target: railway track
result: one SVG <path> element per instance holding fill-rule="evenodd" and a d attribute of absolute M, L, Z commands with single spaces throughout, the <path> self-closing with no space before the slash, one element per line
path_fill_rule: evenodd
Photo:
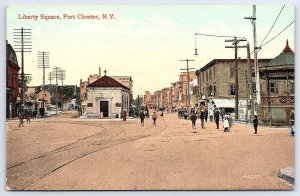
<path fill-rule="evenodd" d="M 73 124 L 77 126 L 86 125 L 100 127 L 104 130 L 90 136 L 79 139 L 74 142 L 68 144 L 60 147 L 52 151 L 38 155 L 25 161 L 8 166 L 6 171 L 7 173 L 7 185 L 13 190 L 28 190 L 36 184 L 59 170 L 64 168 L 76 161 L 94 153 L 122 144 L 132 142 L 158 134 L 164 131 L 167 127 L 167 123 L 163 120 L 163 125 L 158 129 L 151 126 L 145 127 L 145 131 L 141 134 L 132 135 L 127 133 L 129 133 L 136 130 L 130 130 L 130 124 L 109 125 L 103 126 L 95 125 L 88 122 L 78 122 L 74 121 L 73 122 L 67 121 L 47 121 L 51 123 L 56 123 Z M 156 130 L 154 132 L 149 130 Z"/>

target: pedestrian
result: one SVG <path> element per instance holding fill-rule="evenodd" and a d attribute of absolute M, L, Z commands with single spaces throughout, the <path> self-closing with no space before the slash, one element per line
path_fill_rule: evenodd
<path fill-rule="evenodd" d="M 20 112 L 19 117 L 20 122 L 19 127 L 21 127 L 21 124 L 23 128 L 24 126 L 24 113 L 22 112 Z"/>
<path fill-rule="evenodd" d="M 33 112 L 33 119 L 36 119 L 37 117 L 37 111 L 35 109 Z"/>
<path fill-rule="evenodd" d="M 157 115 L 155 111 L 154 111 L 152 116 L 153 122 L 153 126 L 157 127 L 156 126 Z"/>
<path fill-rule="evenodd" d="M 197 117 L 195 113 L 193 112 L 190 118 L 192 122 L 192 128 L 195 129 L 196 129 L 196 123 Z"/>
<path fill-rule="evenodd" d="M 205 121 L 207 124 L 208 115 L 208 111 L 206 107 L 205 106 L 204 113 Z"/>
<path fill-rule="evenodd" d="M 215 120 L 217 128 L 218 130 L 219 128 L 219 119 L 220 113 L 218 109 L 219 108 L 216 108 L 215 113 Z"/>
<path fill-rule="evenodd" d="M 224 116 L 226 113 L 225 109 L 223 108 L 221 108 L 220 113 L 222 120 L 223 121 L 224 120 Z"/>
<path fill-rule="evenodd" d="M 143 111 L 140 112 L 141 126 L 144 126 L 144 123 L 145 115 Z"/>
<path fill-rule="evenodd" d="M 30 121 L 31 116 L 30 111 L 27 111 L 26 114 L 26 120 L 27 124 L 31 122 Z"/>
<path fill-rule="evenodd" d="M 253 126 L 254 124 L 254 134 L 257 134 L 258 120 L 257 115 L 254 115 Z"/>
<path fill-rule="evenodd" d="M 295 115 L 294 110 L 291 110 L 290 116 L 291 124 L 291 128 L 290 133 L 293 137 L 295 133 L 294 131 L 294 127 Z"/>
<path fill-rule="evenodd" d="M 224 126 L 224 132 L 228 132 L 229 130 L 229 122 L 228 117 L 224 117 L 223 128 Z"/>
<path fill-rule="evenodd" d="M 213 120 L 213 111 L 211 107 L 208 112 L 209 118 L 211 123 Z"/>
<path fill-rule="evenodd" d="M 204 109 L 202 109 L 201 108 L 200 113 L 198 117 L 200 118 L 201 122 L 201 127 L 202 129 L 205 128 L 204 125 L 205 116 Z"/>

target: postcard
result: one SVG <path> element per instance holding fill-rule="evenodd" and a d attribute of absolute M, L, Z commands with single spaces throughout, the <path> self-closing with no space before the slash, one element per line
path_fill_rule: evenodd
<path fill-rule="evenodd" d="M 6 20 L 6 190 L 23 190 L 185 190 L 294 190 L 295 178 L 295 51 L 295 9 L 293 5 L 198 5 L 21 5 L 7 6 Z"/>

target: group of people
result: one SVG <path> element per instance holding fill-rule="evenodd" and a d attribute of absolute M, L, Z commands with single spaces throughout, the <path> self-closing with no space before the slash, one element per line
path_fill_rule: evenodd
<path fill-rule="evenodd" d="M 219 125 L 220 117 L 221 117 L 223 122 L 224 132 L 228 132 L 230 127 L 231 127 L 231 119 L 230 114 L 226 114 L 226 113 L 223 107 L 220 112 L 219 109 L 215 107 L 215 108 L 213 111 L 211 107 L 208 111 L 207 109 L 208 108 L 202 105 L 196 110 L 196 112 L 194 108 L 191 109 L 191 114 L 190 119 L 192 122 L 192 128 L 195 129 L 196 129 L 196 121 L 198 117 L 200 119 L 201 127 L 202 129 L 206 128 L 204 127 L 204 123 L 207 123 L 208 115 L 209 117 L 210 122 L 211 122 L 215 121 L 216 125 L 216 129 L 219 129 Z"/>
<path fill-rule="evenodd" d="M 20 121 L 19 126 L 20 128 L 21 126 L 24 127 L 24 118 L 26 118 L 27 125 L 29 122 L 30 124 L 30 120 L 32 116 L 32 112 L 30 111 L 22 111 L 24 112 L 20 112 L 19 115 L 19 123 Z"/>
<path fill-rule="evenodd" d="M 146 116 L 144 111 L 140 111 L 140 114 L 141 126 L 144 126 L 144 120 Z M 152 115 L 153 125 L 154 126 L 156 127 L 156 121 L 158 117 L 156 112 L 154 111 Z M 162 111 L 161 116 L 163 116 L 163 112 Z"/>

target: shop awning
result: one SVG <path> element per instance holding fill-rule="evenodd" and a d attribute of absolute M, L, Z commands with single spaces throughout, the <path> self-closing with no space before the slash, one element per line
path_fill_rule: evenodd
<path fill-rule="evenodd" d="M 235 108 L 235 99 L 213 99 L 211 100 L 215 103 L 213 104 L 217 106 L 215 107 L 222 108 Z M 246 105 L 246 100 L 239 100 L 239 106 L 244 105 Z"/>

